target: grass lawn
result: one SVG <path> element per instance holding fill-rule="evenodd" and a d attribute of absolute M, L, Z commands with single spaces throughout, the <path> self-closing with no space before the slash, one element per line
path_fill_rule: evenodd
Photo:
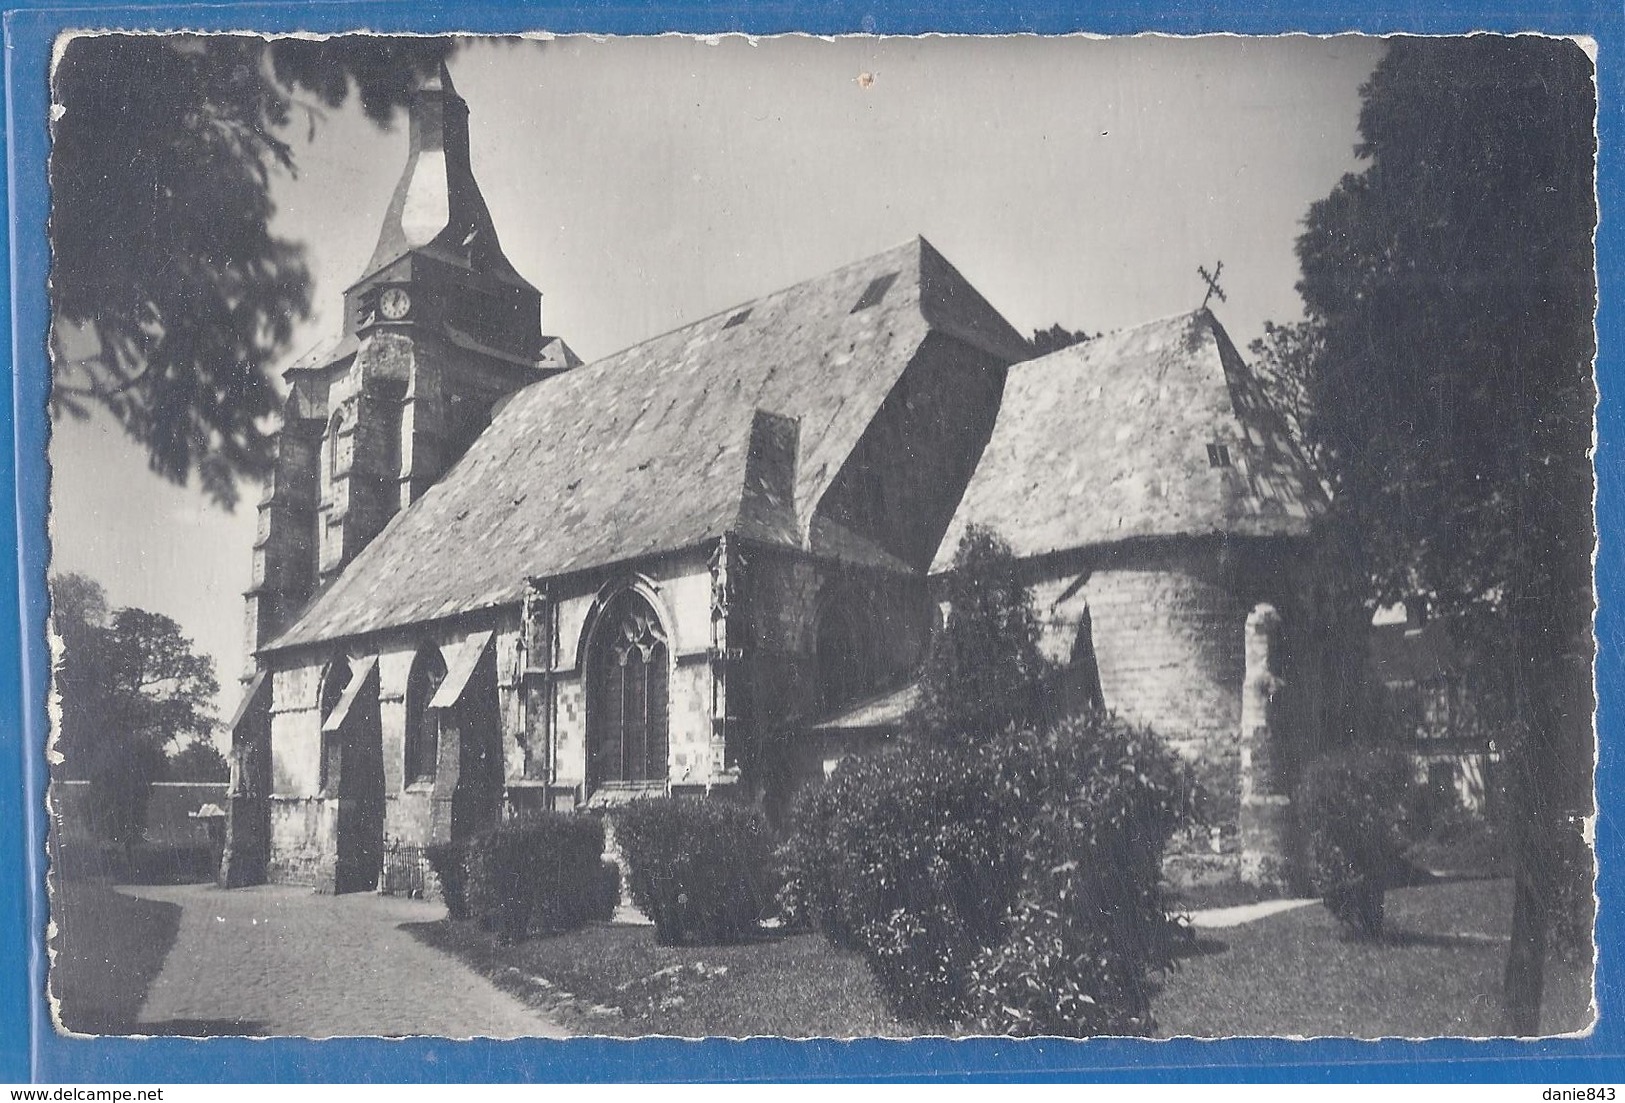
<path fill-rule="evenodd" d="M 52 945 L 56 955 L 50 969 L 49 987 L 60 1002 L 61 1023 L 69 1029 L 84 1033 L 127 1033 L 132 1029 L 149 986 L 157 976 L 178 932 L 181 910 L 176 904 L 125 897 L 106 884 L 93 882 L 55 882 L 52 889 L 51 917 L 57 929 Z"/>
<path fill-rule="evenodd" d="M 1152 1009 L 1162 1036 L 1491 1036 L 1500 1032 L 1499 990 L 1508 944 L 1512 886 L 1505 880 L 1470 880 L 1393 890 L 1387 895 L 1389 936 L 1381 945 L 1350 941 L 1324 907 L 1314 904 L 1231 928 L 1200 930 L 1197 948 L 1168 975 Z M 660 947 L 650 927 L 598 925 L 558 936 L 505 945 L 473 923 L 444 921 L 411 928 L 420 939 L 458 957 L 500 986 L 582 1034 L 710 1036 L 909 1036 L 923 1031 L 890 1015 L 860 956 L 834 950 L 818 935 L 774 936 L 732 947 Z M 1549 966 L 1543 1029 L 1552 1034 L 1582 1028 L 1589 1022 L 1589 983 L 1577 967 L 1553 961 Z"/>
<path fill-rule="evenodd" d="M 505 945 L 475 923 L 444 921 L 409 928 L 419 939 L 456 956 L 506 990 L 554 1016 L 569 1029 L 582 1033 L 624 1036 L 663 1034 L 691 1037 L 769 1035 L 790 1037 L 912 1035 L 920 1032 L 896 1020 L 888 1012 L 861 957 L 833 949 L 818 934 L 767 935 L 757 941 L 736 946 L 664 947 L 657 945 L 652 927 L 596 924 L 575 932 Z"/>
<path fill-rule="evenodd" d="M 1308 906 L 1236 927 L 1199 931 L 1198 950 L 1169 975 L 1153 1007 L 1161 1035 L 1231 1036 L 1236 1035 L 1350 1035 L 1361 1037 L 1491 1036 L 1501 1032 L 1499 994 L 1508 946 L 1512 884 L 1507 880 L 1449 882 L 1390 891 L 1387 896 L 1388 937 L 1380 945 L 1350 941 L 1323 906 Z M 1543 1031 L 1554 1033 L 1583 1028 L 1590 1021 L 1588 979 L 1574 966 L 1555 961 L 1548 965 Z"/>

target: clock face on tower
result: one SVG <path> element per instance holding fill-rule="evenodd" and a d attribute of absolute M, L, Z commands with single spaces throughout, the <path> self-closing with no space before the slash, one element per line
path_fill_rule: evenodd
<path fill-rule="evenodd" d="M 397 287 L 392 287 L 384 290 L 379 299 L 379 308 L 383 317 L 388 320 L 398 320 L 404 318 L 411 308 L 411 301 L 407 291 Z"/>

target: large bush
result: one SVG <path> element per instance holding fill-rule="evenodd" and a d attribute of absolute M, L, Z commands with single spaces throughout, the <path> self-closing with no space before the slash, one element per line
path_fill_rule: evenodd
<path fill-rule="evenodd" d="M 1306 771 L 1296 804 L 1300 818 L 1309 831 L 1308 873 L 1312 887 L 1335 917 L 1359 938 L 1378 939 L 1383 934 L 1385 889 L 1403 883 L 1413 873 L 1404 855 L 1411 842 L 1413 822 L 1422 794 L 1415 781 L 1409 758 L 1395 748 L 1363 747 L 1332 753 L 1313 762 Z"/>
<path fill-rule="evenodd" d="M 1188 788 L 1183 767 L 1150 733 L 1095 712 L 1043 729 L 1012 729 L 982 744 L 913 745 L 844 762 L 827 785 L 802 797 L 785 852 L 788 879 L 781 899 L 786 914 L 862 951 L 898 1013 L 927 1021 L 972 1023 L 996 1032 L 1083 1034 L 1148 1030 L 1148 975 L 1171 961 L 1172 933 L 1159 891 L 1162 851 L 1186 809 Z"/>
<path fill-rule="evenodd" d="M 521 938 L 531 932 L 554 932 L 574 929 L 593 919 L 604 918 L 603 823 L 595 817 L 564 813 L 541 813 L 490 830 L 465 840 L 428 848 L 427 857 L 438 876 L 449 912 L 454 918 L 478 920 L 508 938 Z"/>
<path fill-rule="evenodd" d="M 1019 1035 L 1144 1034 L 1150 1030 L 1151 976 L 1172 966 L 1182 928 L 1170 920 L 1161 886 L 1162 859 L 1168 841 L 1189 814 L 1192 788 L 1186 768 L 1152 732 L 1095 714 L 1066 720 L 1041 734 L 1015 733 L 1002 742 L 999 783 L 1014 801 L 1033 793 L 1033 814 L 1027 823 L 1020 885 L 1000 943 L 982 950 L 970 977 L 975 1017 L 982 1030 Z"/>
<path fill-rule="evenodd" d="M 820 908 L 830 914 L 825 926 L 839 932 L 843 941 L 862 950 L 895 1008 L 907 1016 L 950 1021 L 964 1018 L 970 1009 L 966 979 L 980 949 L 997 941 L 1021 874 L 1020 830 L 1027 807 L 1009 788 L 995 785 L 992 754 L 984 748 L 911 747 L 854 765 L 852 776 L 836 787 L 827 848 L 834 899 Z"/>
<path fill-rule="evenodd" d="M 723 799 L 661 798 L 634 802 L 614 815 L 614 837 L 627 865 L 627 880 L 633 902 L 653 920 L 659 941 L 664 944 L 736 942 L 754 933 L 772 894 L 770 827 L 758 810 Z"/>

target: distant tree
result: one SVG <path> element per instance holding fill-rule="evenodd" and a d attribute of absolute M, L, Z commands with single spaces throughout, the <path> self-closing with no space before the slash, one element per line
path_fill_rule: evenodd
<path fill-rule="evenodd" d="M 206 493 L 228 508 L 237 500 L 237 477 L 262 477 L 269 469 L 279 396 L 268 369 L 286 349 L 296 322 L 309 314 L 310 277 L 301 244 L 270 232 L 272 175 L 296 170 L 294 149 L 283 136 L 301 115 L 313 136 L 324 109 L 340 107 L 354 91 L 369 119 L 384 126 L 416 85 L 451 49 L 451 39 L 348 36 L 318 41 L 241 35 L 114 35 L 82 35 L 69 41 L 53 73 L 53 94 L 60 113 L 52 124 L 51 183 L 53 415 L 86 416 L 91 405 L 104 407 L 146 451 L 152 471 L 182 484 L 196 472 Z"/>
<path fill-rule="evenodd" d="M 1575 41 L 1477 36 L 1465 39 L 1395 39 L 1363 91 L 1358 154 L 1367 163 L 1311 208 L 1298 248 L 1309 330 L 1271 333 L 1266 354 L 1309 356 L 1307 438 L 1317 450 L 1335 497 L 1334 522 L 1346 564 L 1383 604 L 1423 594 L 1437 613 L 1477 633 L 1477 654 L 1495 656 L 1511 723 L 1518 873 L 1505 994 L 1512 1031 L 1537 1032 L 1545 950 L 1565 819 L 1592 811 L 1592 444 L 1596 101 L 1593 64 Z"/>
<path fill-rule="evenodd" d="M 1031 341 L 1035 354 L 1040 356 L 1093 339 L 1096 335 L 1092 335 L 1083 330 L 1070 330 L 1057 322 L 1048 329 L 1034 329 Z"/>
<path fill-rule="evenodd" d="M 103 837 L 129 845 L 138 839 L 144 823 L 149 786 L 165 774 L 167 745 L 186 738 L 206 738 L 216 724 L 212 706 L 218 687 L 211 658 L 200 654 L 171 618 L 130 607 L 108 614 L 100 586 L 82 575 L 64 574 L 52 578 L 52 622 L 62 646 L 55 677 L 61 708 L 57 745 L 63 777 L 90 782 L 92 830 Z"/>
<path fill-rule="evenodd" d="M 185 746 L 169 755 L 165 773 L 167 780 L 182 782 L 227 782 L 230 777 L 230 767 L 226 758 L 208 738 L 195 737 Z"/>
<path fill-rule="evenodd" d="M 942 595 L 950 610 L 946 624 L 935 642 L 922 674 L 920 700 L 909 719 L 910 730 L 938 739 L 949 739 L 999 728 L 1012 721 L 1031 717 L 1050 667 L 1038 648 L 1040 627 L 1031 596 L 1010 546 L 990 528 L 972 524 L 961 538 Z"/>

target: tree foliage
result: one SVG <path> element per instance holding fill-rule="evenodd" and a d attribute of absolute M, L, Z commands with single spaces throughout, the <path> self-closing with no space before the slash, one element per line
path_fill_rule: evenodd
<path fill-rule="evenodd" d="M 1071 330 L 1058 322 L 1047 329 L 1034 329 L 1031 341 L 1036 356 L 1041 356 L 1094 339 L 1098 334 L 1091 335 L 1085 330 Z"/>
<path fill-rule="evenodd" d="M 1595 96 L 1589 60 L 1572 41 L 1486 38 L 1396 41 L 1364 92 L 1359 153 L 1369 164 L 1312 207 L 1298 249 L 1304 276 L 1299 288 L 1325 343 L 1316 385 L 1312 436 L 1330 459 L 1345 510 L 1372 522 L 1368 564 L 1383 601 L 1401 600 L 1422 585 L 1442 607 L 1506 609 L 1589 591 L 1594 278 L 1591 241 L 1596 219 L 1593 185 Z"/>
<path fill-rule="evenodd" d="M 227 782 L 230 776 L 229 762 L 212 741 L 202 737 L 195 737 L 183 747 L 169 755 L 165 772 L 166 780 L 181 782 Z"/>
<path fill-rule="evenodd" d="M 1550 842 L 1563 816 L 1591 806 L 1591 615 L 1593 359 L 1596 94 L 1591 61 L 1575 41 L 1477 36 L 1458 39 L 1397 39 L 1364 88 L 1358 154 L 1366 164 L 1311 208 L 1298 247 L 1309 326 L 1298 346 L 1314 341 L 1306 434 L 1318 451 L 1336 497 L 1332 523 L 1346 563 L 1383 603 L 1423 594 L 1436 611 L 1476 634 L 1476 653 L 1494 659 L 1513 731 L 1526 733 L 1512 752 L 1518 766 L 1522 861 L 1507 991 L 1514 1030 L 1532 1031 L 1537 1020 L 1544 934 Z"/>
<path fill-rule="evenodd" d="M 64 574 L 52 578 L 52 623 L 63 645 L 54 677 L 61 710 L 56 745 L 64 778 L 89 780 L 97 833 L 120 842 L 135 842 L 143 826 L 148 786 L 165 775 L 167 746 L 176 741 L 207 738 L 215 726 L 213 703 L 218 687 L 211 658 L 196 652 L 193 644 L 170 617 L 128 607 L 109 612 L 101 586 L 81 575 Z"/>
<path fill-rule="evenodd" d="M 1083 1036 L 1150 1031 L 1151 975 L 1171 965 L 1177 931 L 1168 918 L 1161 889 L 1161 862 L 1166 843 L 1187 815 L 1190 787 L 1185 766 L 1154 734 L 1095 709 L 1051 724 L 1013 725 L 977 742 L 905 744 L 843 760 L 828 783 L 801 795 L 784 855 L 788 879 L 780 899 L 788 922 L 816 926 L 835 944 L 861 951 L 895 1011 L 929 1024 L 963 1024 L 991 1033 Z"/>
<path fill-rule="evenodd" d="M 269 371 L 311 306 L 303 245 L 272 232 L 272 176 L 297 169 L 289 132 L 303 118 L 313 136 L 324 109 L 337 108 L 354 92 L 368 117 L 384 126 L 418 81 L 450 49 L 450 39 L 347 36 L 318 41 L 239 35 L 85 35 L 69 41 L 54 72 L 51 177 L 53 413 L 84 416 L 92 405 L 104 408 L 146 449 L 151 470 L 182 484 L 195 473 L 217 503 L 234 504 L 238 476 L 261 477 L 269 470 L 279 396 Z"/>
<path fill-rule="evenodd" d="M 754 807 L 726 799 L 681 797 L 633 801 L 614 815 L 614 833 L 626 867 L 627 887 L 633 902 L 654 922 L 658 941 L 664 945 L 733 943 L 752 939 L 772 895 L 770 828 L 764 815 Z"/>
<path fill-rule="evenodd" d="M 1312 473 L 1326 482 L 1327 462 L 1323 445 L 1312 432 L 1314 374 L 1324 343 L 1324 329 L 1317 322 L 1307 321 L 1285 324 L 1265 321 L 1263 337 L 1254 340 L 1249 346 L 1254 368 L 1271 407 L 1280 414 Z"/>
<path fill-rule="evenodd" d="M 1031 715 L 1039 703 L 1049 665 L 1038 648 L 1040 628 L 1031 596 L 1009 545 L 993 529 L 971 524 L 961 539 L 942 595 L 950 610 L 946 624 L 935 642 L 920 679 L 921 697 L 909 720 L 911 729 L 937 739 L 950 739 L 980 731 L 988 731 Z"/>

